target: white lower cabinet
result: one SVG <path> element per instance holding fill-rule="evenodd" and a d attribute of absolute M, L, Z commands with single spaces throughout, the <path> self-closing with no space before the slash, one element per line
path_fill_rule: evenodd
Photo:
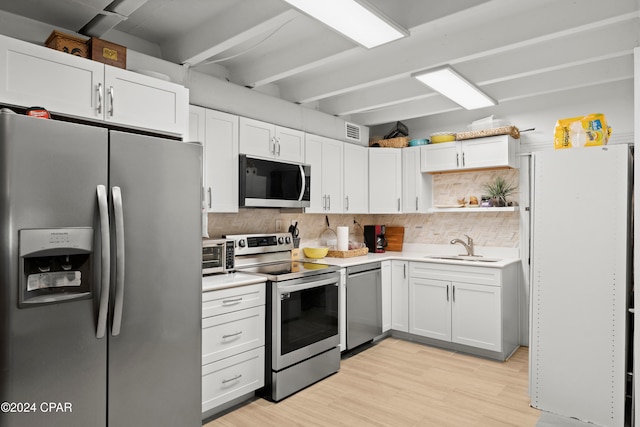
<path fill-rule="evenodd" d="M 409 262 L 409 333 L 417 336 L 452 344 L 454 348 L 486 350 L 482 355 L 504 360 L 518 347 L 518 308 L 516 264 L 502 268 L 493 268 L 417 262 Z"/>
<path fill-rule="evenodd" d="M 391 299 L 392 329 L 398 331 L 405 332 L 409 332 L 409 290 L 408 261 L 391 260 Z"/>
<path fill-rule="evenodd" d="M 382 333 L 386 332 L 392 329 L 392 272 L 391 267 L 392 261 L 383 261 L 381 264 L 381 288 L 382 296 L 381 294 L 382 308 Z"/>
<path fill-rule="evenodd" d="M 265 284 L 262 283 L 203 293 L 202 348 L 202 407 L 203 417 L 210 416 L 223 409 L 225 404 L 251 393 L 264 386 L 265 340 Z"/>

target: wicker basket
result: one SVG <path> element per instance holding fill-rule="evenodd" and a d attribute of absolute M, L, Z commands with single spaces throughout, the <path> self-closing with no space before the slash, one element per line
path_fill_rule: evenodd
<path fill-rule="evenodd" d="M 472 131 L 457 133 L 455 138 L 458 140 L 462 140 L 478 138 L 490 136 L 503 135 L 509 135 L 515 139 L 519 139 L 520 135 L 518 128 L 514 126 L 503 126 L 503 127 L 481 130 Z"/>
<path fill-rule="evenodd" d="M 366 255 L 368 252 L 368 247 L 356 249 L 345 251 L 329 250 L 326 256 L 328 257 L 341 258 L 347 258 Z"/>
<path fill-rule="evenodd" d="M 408 146 L 410 138 L 408 137 L 398 137 L 396 138 L 387 139 L 371 140 L 370 142 L 370 146 L 376 146 L 387 148 L 403 148 Z"/>

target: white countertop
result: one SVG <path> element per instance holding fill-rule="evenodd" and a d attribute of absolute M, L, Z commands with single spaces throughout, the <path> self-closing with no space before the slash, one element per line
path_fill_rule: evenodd
<path fill-rule="evenodd" d="M 265 277 L 239 272 L 232 272 L 234 273 L 216 274 L 203 276 L 202 281 L 202 288 L 203 292 L 211 291 L 259 283 L 267 281 Z"/>

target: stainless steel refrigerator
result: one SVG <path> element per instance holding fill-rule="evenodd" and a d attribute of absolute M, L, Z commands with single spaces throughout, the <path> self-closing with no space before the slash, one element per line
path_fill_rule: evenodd
<path fill-rule="evenodd" d="M 201 181 L 202 149 L 199 145 L 71 123 L 0 113 L 0 403 L 0 427 L 201 426 Z"/>
<path fill-rule="evenodd" d="M 626 145 L 599 146 L 534 153 L 532 229 L 530 369 L 530 393 L 532 406 L 553 413 L 605 426 L 622 426 L 630 408 L 627 370 L 631 370 L 630 349 L 631 325 L 629 309 L 632 301 L 631 246 L 633 232 L 631 211 L 633 160 L 632 150 Z"/>

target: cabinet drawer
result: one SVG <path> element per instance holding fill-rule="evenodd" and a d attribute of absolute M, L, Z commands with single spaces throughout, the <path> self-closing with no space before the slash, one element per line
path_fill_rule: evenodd
<path fill-rule="evenodd" d="M 422 278 L 449 281 L 454 281 L 495 286 L 500 286 L 501 282 L 501 268 L 496 268 L 465 266 L 453 266 L 449 264 L 445 264 L 422 262 L 410 262 L 409 271 L 409 276 L 413 278 Z"/>
<path fill-rule="evenodd" d="M 264 346 L 214 363 L 203 366 L 202 371 L 202 413 L 238 397 L 256 390 L 264 386 Z"/>
<path fill-rule="evenodd" d="M 202 363 L 206 364 L 264 345 L 265 339 L 265 306 L 259 306 L 226 314 L 203 319 L 202 328 Z"/>
<path fill-rule="evenodd" d="M 265 304 L 266 285 L 263 283 L 256 284 L 224 289 L 203 293 L 203 304 L 202 315 L 203 319 L 209 317 L 249 308 Z"/>

